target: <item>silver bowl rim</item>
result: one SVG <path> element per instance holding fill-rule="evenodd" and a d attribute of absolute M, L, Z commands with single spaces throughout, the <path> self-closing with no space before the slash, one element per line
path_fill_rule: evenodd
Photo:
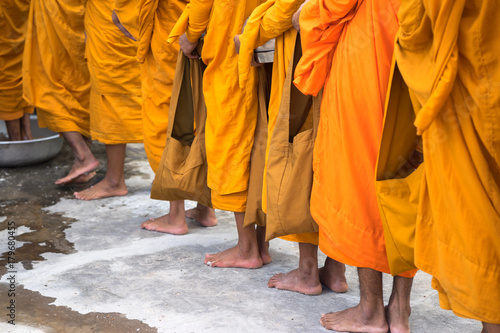
<path fill-rule="evenodd" d="M 57 138 L 61 138 L 59 134 L 56 134 L 51 136 L 42 138 L 29 140 L 13 141 L 0 141 L 0 145 L 13 144 L 25 144 L 39 142 L 47 141 L 52 140 Z"/>

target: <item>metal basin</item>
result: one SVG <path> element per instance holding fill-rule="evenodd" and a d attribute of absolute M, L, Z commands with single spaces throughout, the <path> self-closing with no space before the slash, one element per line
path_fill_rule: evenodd
<path fill-rule="evenodd" d="M 51 159 L 59 153 L 62 147 L 63 139 L 58 133 L 53 132 L 46 128 L 39 128 L 37 118 L 36 116 L 31 116 L 31 129 L 34 139 L 33 140 L 19 141 L 0 141 L 0 167 L 14 167 L 23 166 L 40 163 Z M 0 136 L 7 137 L 7 132 L 4 121 L 0 121 Z"/>

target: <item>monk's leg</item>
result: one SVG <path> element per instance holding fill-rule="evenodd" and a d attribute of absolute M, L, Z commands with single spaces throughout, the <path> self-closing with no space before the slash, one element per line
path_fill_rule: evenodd
<path fill-rule="evenodd" d="M 236 246 L 227 250 L 214 254 L 207 254 L 205 257 L 205 264 L 214 267 L 227 267 L 250 268 L 258 268 L 263 265 L 257 240 L 255 226 L 253 225 L 247 227 L 243 227 L 244 219 L 244 213 L 234 212 L 238 234 L 238 242 Z"/>
<path fill-rule="evenodd" d="M 186 220 L 186 214 L 183 200 L 177 201 L 170 201 L 170 213 L 158 218 L 153 218 L 141 224 L 141 228 L 149 230 L 173 234 L 178 235 L 182 235 L 188 233 L 188 226 Z"/>
<path fill-rule="evenodd" d="M 269 242 L 265 240 L 266 238 L 266 228 L 261 226 L 257 226 L 256 229 L 257 241 L 259 246 L 259 250 L 263 264 L 265 265 L 271 263 L 272 259 L 269 253 Z"/>
<path fill-rule="evenodd" d="M 319 269 L 319 276 L 320 282 L 326 286 L 331 290 L 338 293 L 344 293 L 348 291 L 348 285 L 346 280 L 345 273 L 346 269 L 344 264 L 328 257 L 325 261 L 324 267 Z"/>
<path fill-rule="evenodd" d="M 30 115 L 26 113 L 25 113 L 21 119 L 20 118 L 21 134 L 21 139 L 24 140 L 29 140 L 33 139 L 32 133 L 31 130 L 31 126 Z"/>
<path fill-rule="evenodd" d="M 320 323 L 327 329 L 344 332 L 388 332 L 388 325 L 385 316 L 382 287 L 382 273 L 369 268 L 358 268 L 360 284 L 360 302 L 357 306 L 338 312 L 325 314 L 321 316 Z"/>
<path fill-rule="evenodd" d="M 500 333 L 500 324 L 494 324 L 482 322 L 483 327 L 482 332 L 483 333 Z"/>
<path fill-rule="evenodd" d="M 410 296 L 413 278 L 408 278 L 397 276 L 394 279 L 393 288 L 388 306 L 386 308 L 386 317 L 389 327 L 391 333 L 410 333 L 409 318 L 411 313 L 410 302 Z"/>
<path fill-rule="evenodd" d="M 73 132 L 65 132 L 61 133 L 64 138 L 72 150 L 75 159 L 72 168 L 67 176 L 56 181 L 55 184 L 65 184 L 78 181 L 79 182 L 85 182 L 91 179 L 96 174 L 93 172 L 99 165 L 99 163 L 92 153 L 85 137 L 78 132 L 71 131 Z"/>
<path fill-rule="evenodd" d="M 6 120 L 5 122 L 8 135 L 10 141 L 19 141 L 22 139 L 21 134 L 21 119 L 16 119 L 14 120 Z"/>
<path fill-rule="evenodd" d="M 322 287 L 319 278 L 317 256 L 318 247 L 319 246 L 307 243 L 299 243 L 299 266 L 298 268 L 287 273 L 280 273 L 275 275 L 269 280 L 268 285 L 269 288 L 274 288 L 294 291 L 309 295 L 319 295 L 322 291 Z"/>
<path fill-rule="evenodd" d="M 106 146 L 107 162 L 108 160 L 106 176 L 99 183 L 83 191 L 74 193 L 75 197 L 81 200 L 90 200 L 116 196 L 122 196 L 128 193 L 125 183 L 124 172 L 124 164 L 125 160 L 126 144 L 121 144 L 113 145 L 107 144 Z"/>
<path fill-rule="evenodd" d="M 203 226 L 208 227 L 217 226 L 217 220 L 214 209 L 209 207 L 204 206 L 198 203 L 196 207 L 189 210 L 185 212 L 185 217 L 191 218 L 195 220 Z"/>

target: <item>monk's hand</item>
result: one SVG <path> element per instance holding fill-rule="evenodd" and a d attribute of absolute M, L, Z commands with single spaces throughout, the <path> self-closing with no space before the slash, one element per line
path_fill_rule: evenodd
<path fill-rule="evenodd" d="M 200 56 L 196 50 L 197 45 L 199 41 L 197 41 L 193 43 L 189 41 L 185 33 L 179 39 L 179 43 L 181 49 L 185 55 L 187 57 L 191 59 L 199 59 Z"/>
<path fill-rule="evenodd" d="M 262 63 L 258 62 L 258 60 L 256 55 L 254 52 L 254 54 L 251 61 L 251 66 L 255 67 L 259 67 L 262 66 Z"/>
<path fill-rule="evenodd" d="M 240 51 L 240 46 L 241 44 L 240 39 L 240 35 L 236 35 L 236 37 L 235 35 L 233 39 L 234 41 L 235 47 L 235 51 L 238 55 Z"/>

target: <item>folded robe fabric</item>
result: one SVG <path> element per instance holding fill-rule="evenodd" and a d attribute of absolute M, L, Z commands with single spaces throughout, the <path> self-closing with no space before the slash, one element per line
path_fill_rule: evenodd
<path fill-rule="evenodd" d="M 400 1 L 373 0 L 355 1 L 312 0 L 302 8 L 300 19 L 303 55 L 296 71 L 295 83 L 301 92 L 316 95 L 324 85 L 319 128 L 315 144 L 313 165 L 314 179 L 311 200 L 311 212 L 320 229 L 319 241 L 320 249 L 331 258 L 353 266 L 371 268 L 378 271 L 390 273 L 385 247 L 383 227 L 380 217 L 374 184 L 376 163 L 382 132 L 384 106 L 389 79 L 395 36 L 398 26 L 397 13 Z M 415 272 L 405 272 L 403 276 L 413 276 Z"/>
<path fill-rule="evenodd" d="M 441 307 L 452 310 L 457 315 L 490 323 L 500 324 L 500 133 L 500 64 L 498 60 L 500 45 L 500 25 L 492 23 L 500 20 L 500 3 L 494 0 L 474 1 L 465 0 L 451 1 L 412 0 L 403 2 L 399 15 L 401 27 L 398 33 L 395 51 L 396 60 L 403 78 L 422 106 L 415 121 L 423 140 L 424 172 L 415 237 L 415 260 L 417 267 L 433 276 L 432 287 L 438 290 Z"/>
<path fill-rule="evenodd" d="M 33 108 L 23 99 L 22 76 L 22 61 L 28 23 L 28 19 L 30 4 L 30 0 L 12 0 L 1 3 L 0 12 L 0 44 L 0 120 L 13 120 L 21 118 L 26 113 L 33 113 Z"/>
<path fill-rule="evenodd" d="M 40 127 L 47 127 L 53 131 L 58 132 L 76 131 L 88 137 L 90 136 L 89 126 L 90 80 L 88 68 L 85 59 L 85 42 L 84 21 L 85 7 L 80 0 L 32 0 L 30 10 L 27 35 L 23 59 L 23 96 L 29 104 L 36 107 Z"/>
<path fill-rule="evenodd" d="M 239 87 L 238 76 L 238 57 L 234 49 L 233 37 L 241 33 L 244 22 L 255 8 L 263 1 L 257 0 L 249 0 L 232 3 L 216 0 L 198 0 L 190 2 L 190 9 L 188 26 L 186 32 L 187 38 L 192 42 L 197 41 L 206 30 L 204 46 L 202 53 L 202 59 L 207 66 L 204 75 L 203 87 L 207 109 L 206 140 L 208 168 L 208 185 L 212 191 L 212 201 L 214 208 L 244 213 L 246 204 L 249 172 L 249 161 L 252 148 L 258 112 L 257 88 L 258 80 L 257 70 L 252 69 L 244 89 Z"/>
<path fill-rule="evenodd" d="M 91 80 L 90 112 L 91 118 L 90 128 L 92 138 L 106 144 L 121 144 L 137 142 L 142 142 L 143 138 L 142 129 L 142 107 L 140 70 L 136 60 L 138 43 L 127 37 L 123 33 L 112 21 L 113 0 L 102 1 L 98 0 L 89 0 L 86 4 L 85 22 L 86 40 L 86 54 Z"/>

